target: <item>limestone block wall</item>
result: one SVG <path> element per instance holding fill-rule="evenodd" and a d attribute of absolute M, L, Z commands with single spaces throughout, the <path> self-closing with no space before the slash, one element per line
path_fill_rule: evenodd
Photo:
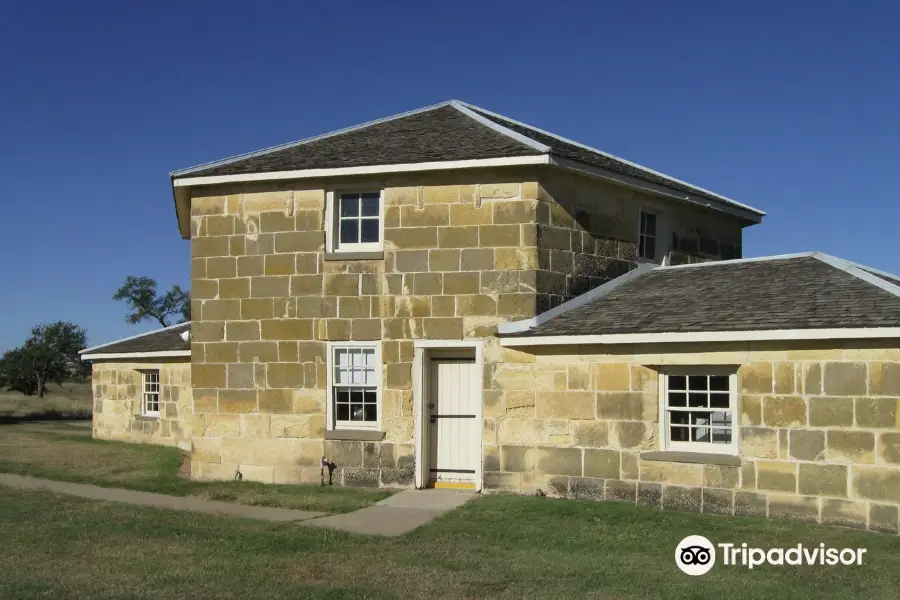
<path fill-rule="evenodd" d="M 94 401 L 92 430 L 94 438 L 177 446 L 190 451 L 192 400 L 190 381 L 191 364 L 185 359 L 161 362 L 146 362 L 98 361 L 93 364 L 92 384 Z M 141 373 L 145 370 L 158 370 L 160 378 L 160 417 L 146 417 L 142 415 L 142 382 Z"/>
<path fill-rule="evenodd" d="M 492 400 L 485 408 L 485 488 L 532 494 L 537 488 L 564 497 L 634 502 L 660 508 L 805 520 L 897 533 L 900 489 L 900 350 L 850 343 L 809 346 L 778 344 L 636 347 L 607 351 L 597 348 L 548 348 L 529 353 L 506 348 L 494 365 Z M 739 466 L 650 461 L 641 453 L 659 450 L 658 366 L 671 364 L 738 365 Z"/>
<path fill-rule="evenodd" d="M 555 171 L 541 173 L 537 209 L 539 313 L 635 268 L 638 258 L 637 242 L 639 215 L 642 205 L 661 212 L 660 234 L 666 237 L 657 241 L 667 247 L 670 264 L 737 258 L 741 257 L 742 223 L 736 218 L 669 199 L 658 197 L 591 177 Z"/>
<path fill-rule="evenodd" d="M 247 479 L 269 482 L 319 481 L 319 462 L 324 455 L 338 464 L 337 484 L 409 486 L 413 485 L 412 340 L 491 337 L 498 323 L 535 315 L 538 259 L 535 218 L 538 188 L 534 171 L 476 171 L 385 178 L 381 179 L 287 182 L 279 186 L 261 183 L 199 190 L 192 200 L 192 368 L 194 403 L 192 477 L 203 479 L 231 479 L 237 470 Z M 380 340 L 382 358 L 382 442 L 325 440 L 326 384 L 326 341 Z M 325 260 L 324 214 L 326 191 L 336 185 L 363 185 L 384 190 L 384 257 L 377 260 Z"/>

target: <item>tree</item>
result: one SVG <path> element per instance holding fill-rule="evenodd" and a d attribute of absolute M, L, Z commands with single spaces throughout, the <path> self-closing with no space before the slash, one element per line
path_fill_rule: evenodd
<path fill-rule="evenodd" d="M 32 395 L 36 393 L 43 398 L 47 383 L 52 382 L 59 384 L 69 378 L 72 372 L 84 372 L 79 353 L 86 345 L 86 332 L 80 327 L 68 322 L 59 321 L 54 323 L 35 326 L 24 345 L 7 352 L 0 358 L 0 386 L 19 391 L 26 395 Z"/>
<path fill-rule="evenodd" d="M 8 388 L 28 396 L 34 395 L 37 390 L 37 384 L 32 362 L 29 360 L 28 353 L 20 347 L 5 352 L 0 358 L 0 389 Z"/>
<path fill-rule="evenodd" d="M 127 302 L 132 312 L 125 317 L 127 322 L 133 325 L 145 320 L 156 320 L 163 328 L 170 325 L 169 318 L 174 315 L 180 314 L 181 322 L 190 320 L 190 295 L 177 284 L 160 297 L 157 293 L 157 283 L 153 278 L 145 277 L 127 276 L 124 284 L 114 294 L 113 299 Z"/>

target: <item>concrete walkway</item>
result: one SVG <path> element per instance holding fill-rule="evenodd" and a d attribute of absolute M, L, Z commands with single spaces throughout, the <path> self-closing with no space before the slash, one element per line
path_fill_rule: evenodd
<path fill-rule="evenodd" d="M 410 490 L 402 491 L 369 507 L 351 513 L 331 515 L 306 522 L 307 525 L 332 528 L 355 533 L 394 536 L 405 534 L 460 506 L 476 496 L 473 492 L 428 489 L 430 490 Z"/>
<path fill-rule="evenodd" d="M 6 474 L 0 474 L 0 485 L 26 489 L 43 490 L 97 500 L 126 503 L 140 506 L 242 517 L 261 520 L 281 522 L 290 521 L 302 521 L 326 515 L 328 513 L 245 505 L 227 502 L 205 500 L 187 496 L 181 497 L 162 494 L 65 482 Z"/>
<path fill-rule="evenodd" d="M 204 500 L 191 497 L 180 497 L 154 493 L 65 482 L 0 473 L 0 485 L 26 489 L 43 490 L 97 500 L 124 503 L 147 507 L 198 512 L 216 515 L 224 515 L 279 522 L 294 521 L 307 525 L 341 530 L 354 533 L 390 536 L 402 535 L 460 506 L 474 497 L 475 493 L 450 490 L 412 490 L 402 491 L 369 507 L 351 513 L 328 515 L 327 513 L 245 505 L 227 502 Z"/>

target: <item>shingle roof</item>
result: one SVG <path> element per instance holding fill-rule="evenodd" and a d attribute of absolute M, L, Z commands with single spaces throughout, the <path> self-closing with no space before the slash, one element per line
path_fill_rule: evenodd
<path fill-rule="evenodd" d="M 546 155 L 571 160 L 605 170 L 738 207 L 761 216 L 763 212 L 725 197 L 603 152 L 463 102 L 449 101 L 434 106 L 288 144 L 230 158 L 171 173 L 173 179 L 315 169 L 337 168 Z"/>
<path fill-rule="evenodd" d="M 796 256 L 749 259 L 673 267 L 660 267 L 636 276 L 594 299 L 568 310 L 524 332 L 514 333 L 509 337 L 556 336 L 651 333 L 894 327 L 900 326 L 900 289 L 887 274 L 877 274 L 831 256 L 813 253 Z"/>
<path fill-rule="evenodd" d="M 81 352 L 83 357 L 98 354 L 118 354 L 177 351 L 190 351 L 191 347 L 190 342 L 183 339 L 182 334 L 190 331 L 190 321 L 180 324 L 119 340 L 102 345 L 86 349 Z"/>

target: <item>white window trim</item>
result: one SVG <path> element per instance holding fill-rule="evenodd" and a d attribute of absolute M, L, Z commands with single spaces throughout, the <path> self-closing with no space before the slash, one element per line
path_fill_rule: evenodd
<path fill-rule="evenodd" d="M 379 185 L 361 186 L 335 188 L 326 192 L 325 220 L 326 244 L 326 253 L 382 251 L 384 246 L 384 236 L 385 208 L 383 187 Z M 378 190 L 379 196 L 379 242 L 373 243 L 340 244 L 338 222 L 340 218 L 337 208 L 337 201 L 342 193 L 352 193 L 373 192 Z"/>
<path fill-rule="evenodd" d="M 648 204 L 643 204 L 638 207 L 637 221 L 637 243 L 636 252 L 639 263 L 661 264 L 668 253 L 669 247 L 668 230 L 665 211 L 656 205 Z M 645 258 L 640 256 L 641 226 L 641 213 L 646 213 L 655 215 L 656 219 L 656 231 L 654 236 L 655 242 L 655 258 Z"/>
<path fill-rule="evenodd" d="M 381 348 L 381 341 L 370 342 L 344 341 L 340 342 L 327 342 L 326 373 L 326 430 L 381 430 L 383 406 L 383 370 Z M 338 349 L 360 349 L 374 349 L 374 357 L 376 380 L 376 394 L 377 420 L 373 423 L 354 423 L 350 425 L 336 422 L 333 390 L 334 368 L 334 352 Z"/>
<path fill-rule="evenodd" d="M 658 382 L 659 396 L 659 418 L 658 418 L 660 449 L 666 451 L 689 452 L 693 453 L 739 455 L 740 414 L 738 403 L 738 389 L 737 366 L 731 365 L 692 366 L 671 366 L 660 369 Z M 729 444 L 719 444 L 695 442 L 671 442 L 669 436 L 667 403 L 668 389 L 668 378 L 672 375 L 725 375 L 729 377 L 729 409 L 732 414 L 732 438 Z"/>
<path fill-rule="evenodd" d="M 149 417 L 160 417 L 160 412 L 159 408 L 161 405 L 161 378 L 159 370 L 147 370 L 141 372 L 141 415 Z M 147 408 L 147 396 L 154 393 L 146 391 L 148 377 L 152 374 L 156 375 L 157 390 L 155 393 L 156 397 L 157 411 L 152 411 Z"/>

